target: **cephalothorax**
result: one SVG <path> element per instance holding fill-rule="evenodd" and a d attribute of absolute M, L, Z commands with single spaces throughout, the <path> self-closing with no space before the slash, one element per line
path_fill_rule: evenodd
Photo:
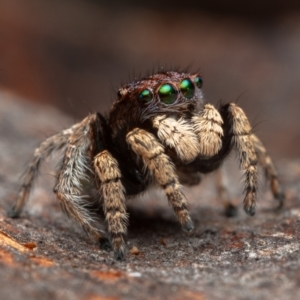
<path fill-rule="evenodd" d="M 172 71 L 167 72 L 163 71 L 123 86 L 118 92 L 118 96 L 108 116 L 104 117 L 98 113 L 92 114 L 70 128 L 48 138 L 35 150 L 33 159 L 26 170 L 19 196 L 11 215 L 15 217 L 20 214 L 41 162 L 54 151 L 62 149 L 64 154 L 54 189 L 57 197 L 66 213 L 73 218 L 90 234 L 106 245 L 111 245 L 117 259 L 124 258 L 125 244 L 124 237 L 127 230 L 126 198 L 136 195 L 146 190 L 150 184 L 155 183 L 163 189 L 183 229 L 190 232 L 194 227 L 188 211 L 186 200 L 180 188 L 180 183 L 195 184 L 200 182 L 200 175 L 218 169 L 226 157 L 233 148 L 237 150 L 240 166 L 245 175 L 245 187 L 244 210 L 250 215 L 254 215 L 257 187 L 258 163 L 263 167 L 270 184 L 274 197 L 283 203 L 284 195 L 279 184 L 276 171 L 272 162 L 260 140 L 252 133 L 250 124 L 242 109 L 233 103 L 221 105 L 219 111 L 209 104 L 204 104 L 201 90 L 202 80 L 199 75 Z M 86 182 L 92 182 L 98 192 L 96 201 L 90 201 L 85 192 Z M 100 223 L 103 212 L 107 227 L 107 234 Z"/>

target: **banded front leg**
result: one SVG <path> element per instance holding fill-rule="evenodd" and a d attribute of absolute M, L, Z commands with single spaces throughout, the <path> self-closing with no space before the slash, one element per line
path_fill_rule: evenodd
<path fill-rule="evenodd" d="M 252 132 L 252 129 L 247 117 L 243 111 L 243 110 L 233 103 L 230 103 L 222 106 L 221 111 L 223 118 L 229 127 L 232 142 L 236 149 L 238 153 L 240 167 L 245 173 L 245 188 L 244 209 L 246 213 L 252 216 L 255 214 L 256 200 L 257 187 L 258 183 L 258 178 L 257 157 L 251 136 Z"/>
<path fill-rule="evenodd" d="M 125 190 L 121 182 L 121 174 L 117 162 L 108 151 L 104 150 L 95 157 L 94 164 L 95 171 L 101 181 L 99 190 L 100 194 L 103 198 L 103 208 L 108 228 L 108 231 L 111 237 L 111 244 L 114 251 L 115 258 L 118 260 L 122 260 L 124 258 L 125 246 L 124 236 L 127 231 L 128 214 L 126 213 L 125 194 Z"/>
<path fill-rule="evenodd" d="M 173 165 L 169 157 L 164 152 L 164 148 L 155 137 L 154 135 L 142 129 L 136 128 L 127 134 L 126 138 L 127 142 L 135 153 L 142 158 L 144 164 L 154 179 L 164 190 L 167 196 L 169 202 L 172 206 L 177 217 L 182 226 L 183 230 L 187 231 L 191 231 L 194 227 L 187 208 L 187 202 L 185 197 L 181 191 L 179 181 Z"/>

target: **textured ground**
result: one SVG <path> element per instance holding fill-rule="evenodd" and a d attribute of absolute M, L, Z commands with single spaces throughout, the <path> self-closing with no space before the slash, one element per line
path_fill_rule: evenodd
<path fill-rule="evenodd" d="M 41 176 L 20 219 L 8 219 L 5 212 L 15 200 L 19 177 L 35 146 L 47 136 L 70 125 L 72 120 L 53 109 L 20 101 L 10 94 L 0 92 L 0 276 L 1 280 L 0 299 L 121 299 L 244 299 L 299 299 L 300 289 L 300 243 L 300 161 L 282 160 L 276 161 L 287 196 L 285 207 L 279 212 L 274 210 L 276 205 L 262 179 L 257 213 L 255 217 L 246 217 L 241 208 L 241 194 L 240 177 L 233 158 L 226 165 L 226 172 L 231 175 L 228 182 L 233 199 L 239 206 L 239 213 L 237 217 L 228 219 L 222 213 L 222 206 L 216 199 L 213 183 L 214 175 L 209 176 L 200 187 L 185 188 L 195 226 L 194 232 L 188 235 L 181 231 L 166 200 L 160 193 L 152 191 L 142 200 L 129 202 L 130 222 L 128 240 L 128 251 L 126 261 L 120 263 L 113 260 L 111 254 L 101 250 L 82 233 L 61 211 L 58 203 L 51 192 L 54 179 L 53 164 L 47 164 L 41 171 Z"/>

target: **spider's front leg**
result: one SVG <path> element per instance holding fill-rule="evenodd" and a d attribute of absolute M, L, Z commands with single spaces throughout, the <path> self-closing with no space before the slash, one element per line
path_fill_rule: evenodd
<path fill-rule="evenodd" d="M 159 139 L 162 143 L 168 147 L 172 148 L 176 153 L 179 160 L 185 164 L 186 164 L 192 161 L 199 155 L 200 149 L 199 138 L 196 133 L 191 123 L 183 118 L 177 119 L 175 116 L 159 115 L 153 119 L 153 124 L 154 128 L 157 128 L 157 135 Z M 177 167 L 176 172 L 178 176 L 180 183 L 188 185 L 192 185 L 199 184 L 201 179 L 198 172 L 193 173 L 189 173 L 181 172 Z"/>
<path fill-rule="evenodd" d="M 221 163 L 218 161 L 221 159 L 214 159 L 213 157 L 221 156 L 223 159 L 226 153 L 221 153 L 224 151 L 220 151 L 224 146 L 223 142 L 224 134 L 223 125 L 224 123 L 221 116 L 219 112 L 213 105 L 209 104 L 205 104 L 202 110 L 197 114 L 192 117 L 191 122 L 193 124 L 193 128 L 199 139 L 199 155 L 198 159 L 203 159 L 204 162 L 200 170 L 205 171 L 204 172 L 213 170 L 219 167 Z M 236 214 L 236 209 L 234 205 L 229 201 L 229 197 L 228 192 L 222 180 L 221 169 L 217 169 L 216 178 L 217 191 L 218 195 L 222 202 L 225 208 L 225 214 L 228 216 L 232 216 Z M 188 173 L 189 176 L 193 175 L 194 177 L 200 173 Z M 212 162 L 208 163 L 205 167 L 205 160 Z"/>
<path fill-rule="evenodd" d="M 258 181 L 258 166 L 257 168 L 258 161 L 254 145 L 251 137 L 252 133 L 252 128 L 247 117 L 243 111 L 243 110 L 233 103 L 228 103 L 230 104 L 223 105 L 221 109 L 221 114 L 223 118 L 225 124 L 227 134 L 224 138 L 231 141 L 237 150 L 239 159 L 239 163 L 242 169 L 245 173 L 245 188 L 244 209 L 246 213 L 252 216 L 255 214 L 256 200 L 257 189 Z"/>
<path fill-rule="evenodd" d="M 120 260 L 124 259 L 125 247 L 124 235 L 127 233 L 127 227 L 128 215 L 126 211 L 125 196 L 125 190 L 121 182 L 121 174 L 117 162 L 107 150 L 104 150 L 97 155 L 94 159 L 94 168 L 100 180 L 100 188 L 99 190 L 100 194 L 103 198 L 103 208 L 111 238 L 111 243 L 114 251 L 115 259 Z"/>
<path fill-rule="evenodd" d="M 252 133 L 252 128 L 243 110 L 233 103 L 229 103 L 221 108 L 221 113 L 226 121 L 227 125 L 229 128 L 229 135 L 232 135 L 232 141 L 238 152 L 240 164 L 246 175 L 245 186 L 246 196 L 244 202 L 244 207 L 246 212 L 252 216 L 255 212 L 255 202 L 257 186 L 257 173 L 258 171 L 257 166 L 258 164 L 264 169 L 266 178 L 270 181 L 270 185 L 273 196 L 279 201 L 279 208 L 282 207 L 285 196 L 284 192 L 279 182 L 277 172 L 271 158 L 267 153 L 266 149 L 262 143 L 256 135 Z"/>
<path fill-rule="evenodd" d="M 172 206 L 178 219 L 182 226 L 183 230 L 190 232 L 194 227 L 187 208 L 187 201 L 180 189 L 178 178 L 173 165 L 169 157 L 165 154 L 163 145 L 150 133 L 144 130 L 136 128 L 127 134 L 126 139 L 131 148 L 138 156 L 142 158 L 144 164 L 154 179 L 164 190 L 167 196 L 169 202 Z"/>
<path fill-rule="evenodd" d="M 219 168 L 233 146 L 235 147 L 238 153 L 240 167 L 245 173 L 245 190 L 246 194 L 244 200 L 244 209 L 248 215 L 255 215 L 255 209 L 258 173 L 257 164 L 257 157 L 251 137 L 251 126 L 243 110 L 233 103 L 229 103 L 221 107 L 220 114 L 211 104 L 206 104 L 202 112 L 192 118 L 195 130 L 199 135 L 200 143 L 201 147 L 200 156 L 192 163 L 200 172 L 205 173 L 213 171 Z M 224 189 L 219 189 L 220 196 L 224 195 Z"/>

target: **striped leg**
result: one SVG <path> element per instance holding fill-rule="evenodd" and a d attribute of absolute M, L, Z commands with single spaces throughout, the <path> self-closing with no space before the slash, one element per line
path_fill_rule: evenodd
<path fill-rule="evenodd" d="M 251 137 L 251 127 L 249 122 L 245 114 L 242 109 L 237 106 L 233 103 L 230 103 L 222 107 L 222 114 L 225 114 L 225 119 L 229 121 L 233 144 L 237 150 L 240 164 L 241 168 L 245 173 L 245 188 L 244 209 L 246 213 L 252 216 L 255 214 L 256 198 L 258 179 L 257 157 L 256 153 Z"/>
<path fill-rule="evenodd" d="M 279 208 L 281 208 L 282 207 L 284 202 L 285 196 L 284 192 L 280 184 L 278 179 L 278 175 L 274 165 L 264 146 L 261 141 L 260 141 L 256 135 L 252 134 L 251 137 L 259 163 L 263 168 L 265 172 L 266 177 L 270 182 L 271 191 L 272 191 L 274 198 L 276 198 L 279 202 Z"/>
<path fill-rule="evenodd" d="M 183 230 L 190 231 L 193 229 L 193 224 L 188 211 L 186 199 L 180 189 L 180 185 L 173 165 L 169 157 L 164 152 L 164 148 L 152 134 L 138 128 L 128 133 L 126 138 L 133 151 L 142 158 L 143 162 L 154 179 L 164 190 L 167 196 L 169 202 L 172 206 L 178 219 L 182 226 Z"/>
<path fill-rule="evenodd" d="M 103 208 L 109 232 L 111 236 L 111 242 L 115 257 L 118 261 L 124 259 L 125 247 L 124 235 L 127 233 L 127 226 L 128 216 L 126 212 L 125 195 L 125 190 L 121 182 L 121 174 L 117 162 L 108 151 L 104 150 L 94 158 L 94 167 L 100 181 L 100 186 L 99 190 L 100 194 L 103 198 Z"/>

